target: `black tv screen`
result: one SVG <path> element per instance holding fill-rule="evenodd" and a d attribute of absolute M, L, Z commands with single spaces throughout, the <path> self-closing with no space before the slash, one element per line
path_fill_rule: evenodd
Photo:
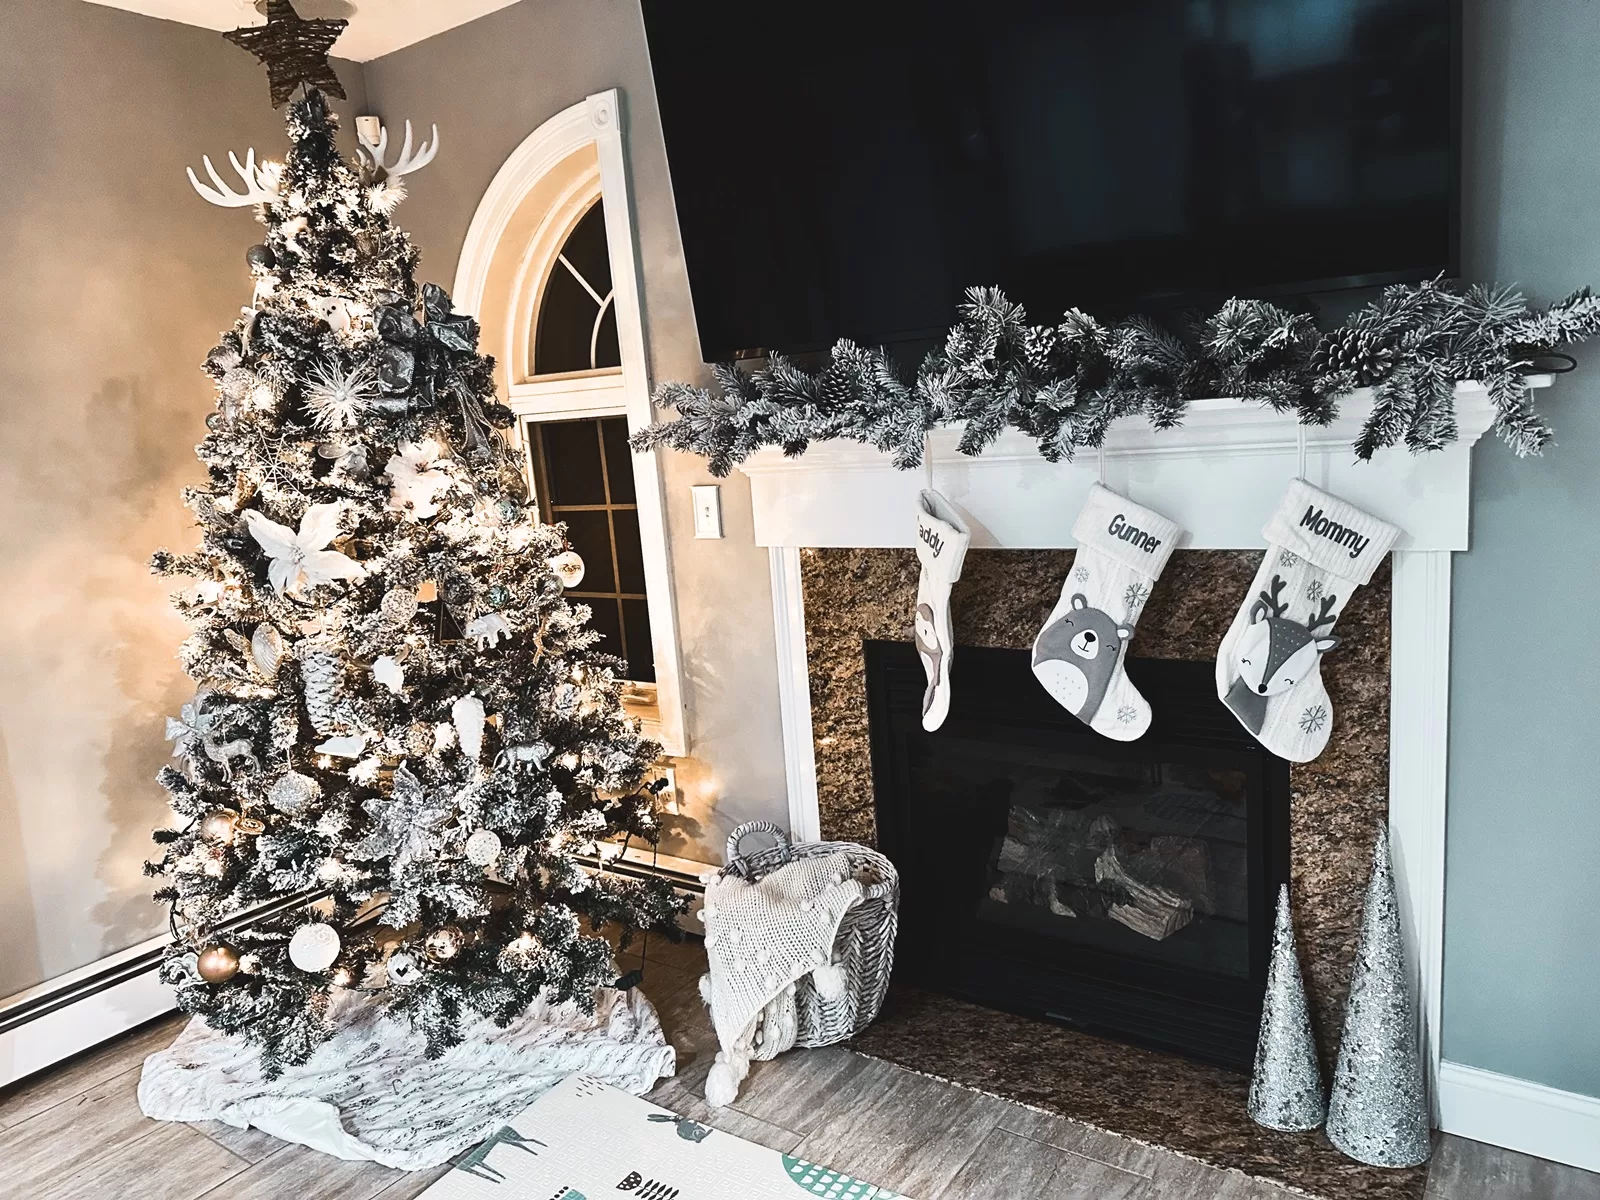
<path fill-rule="evenodd" d="M 703 354 L 711 362 L 754 350 L 805 351 L 846 336 L 871 345 L 937 337 L 971 285 L 998 285 L 1042 321 L 1073 305 L 1103 315 L 1213 302 L 1232 294 L 1303 293 L 1455 273 L 1457 4 L 1449 0 L 643 0 L 650 51 Z"/>

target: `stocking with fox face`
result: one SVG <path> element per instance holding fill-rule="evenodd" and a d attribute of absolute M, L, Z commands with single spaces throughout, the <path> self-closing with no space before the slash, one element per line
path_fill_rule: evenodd
<path fill-rule="evenodd" d="M 1320 658 L 1340 645 L 1332 628 L 1354 589 L 1366 583 L 1391 548 L 1400 530 L 1297 478 L 1263 532 L 1269 544 L 1250 591 L 1220 646 L 1216 669 L 1218 695 L 1243 726 L 1275 754 L 1294 762 L 1307 762 L 1320 755 L 1330 736 L 1334 713 L 1320 674 Z"/>

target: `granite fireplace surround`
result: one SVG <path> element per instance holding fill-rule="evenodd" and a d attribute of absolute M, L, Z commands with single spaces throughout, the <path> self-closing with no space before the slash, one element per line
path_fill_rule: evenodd
<path fill-rule="evenodd" d="M 1335 1151 L 1319 1133 L 1283 1134 L 1259 1128 L 1245 1114 L 1247 1077 L 916 990 L 896 988 L 878 1022 L 851 1045 L 864 1053 L 1065 1116 L 1107 1131 L 1330 1199 L 1421 1197 L 1426 1168 L 1396 1171 L 1361 1166 Z M 1387 565 L 1354 597 L 1339 619 L 1340 646 L 1322 665 L 1336 717 L 1333 736 L 1319 760 L 1292 768 L 1291 870 L 1297 937 L 1326 1077 L 1331 1077 L 1375 832 L 1388 813 L 1390 573 Z M 872 843 L 875 835 L 866 697 L 863 640 L 909 640 L 919 568 L 909 549 L 807 549 L 800 556 L 820 824 L 823 836 Z M 1210 661 L 1253 577 L 1260 551 L 1177 551 L 1140 618 L 1131 653 L 1143 657 Z M 1027 648 L 1057 598 L 1074 556 L 1071 550 L 972 550 L 951 601 L 956 645 Z"/>

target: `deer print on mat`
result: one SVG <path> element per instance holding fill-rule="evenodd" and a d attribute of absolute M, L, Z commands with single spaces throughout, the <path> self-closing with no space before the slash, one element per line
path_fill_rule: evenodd
<path fill-rule="evenodd" d="M 1250 624 L 1235 648 L 1235 668 L 1237 675 L 1224 702 L 1252 734 L 1260 736 L 1265 719 L 1268 697 L 1286 692 L 1313 670 L 1322 655 L 1339 644 L 1337 636 L 1318 636 L 1317 629 L 1334 624 L 1332 612 L 1338 598 L 1329 592 L 1320 596 L 1317 613 L 1303 624 L 1286 616 L 1289 604 L 1280 597 L 1286 583 L 1276 573 L 1272 578 L 1269 591 L 1261 591 L 1250 611 Z"/>

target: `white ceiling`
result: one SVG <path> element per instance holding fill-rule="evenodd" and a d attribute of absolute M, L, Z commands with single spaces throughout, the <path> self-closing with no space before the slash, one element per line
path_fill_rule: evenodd
<path fill-rule="evenodd" d="M 335 56 L 364 63 L 505 7 L 518 0 L 295 0 L 296 11 L 303 17 L 343 17 L 351 22 L 332 50 Z M 87 0 L 93 3 L 221 31 L 265 22 L 251 0 Z"/>

